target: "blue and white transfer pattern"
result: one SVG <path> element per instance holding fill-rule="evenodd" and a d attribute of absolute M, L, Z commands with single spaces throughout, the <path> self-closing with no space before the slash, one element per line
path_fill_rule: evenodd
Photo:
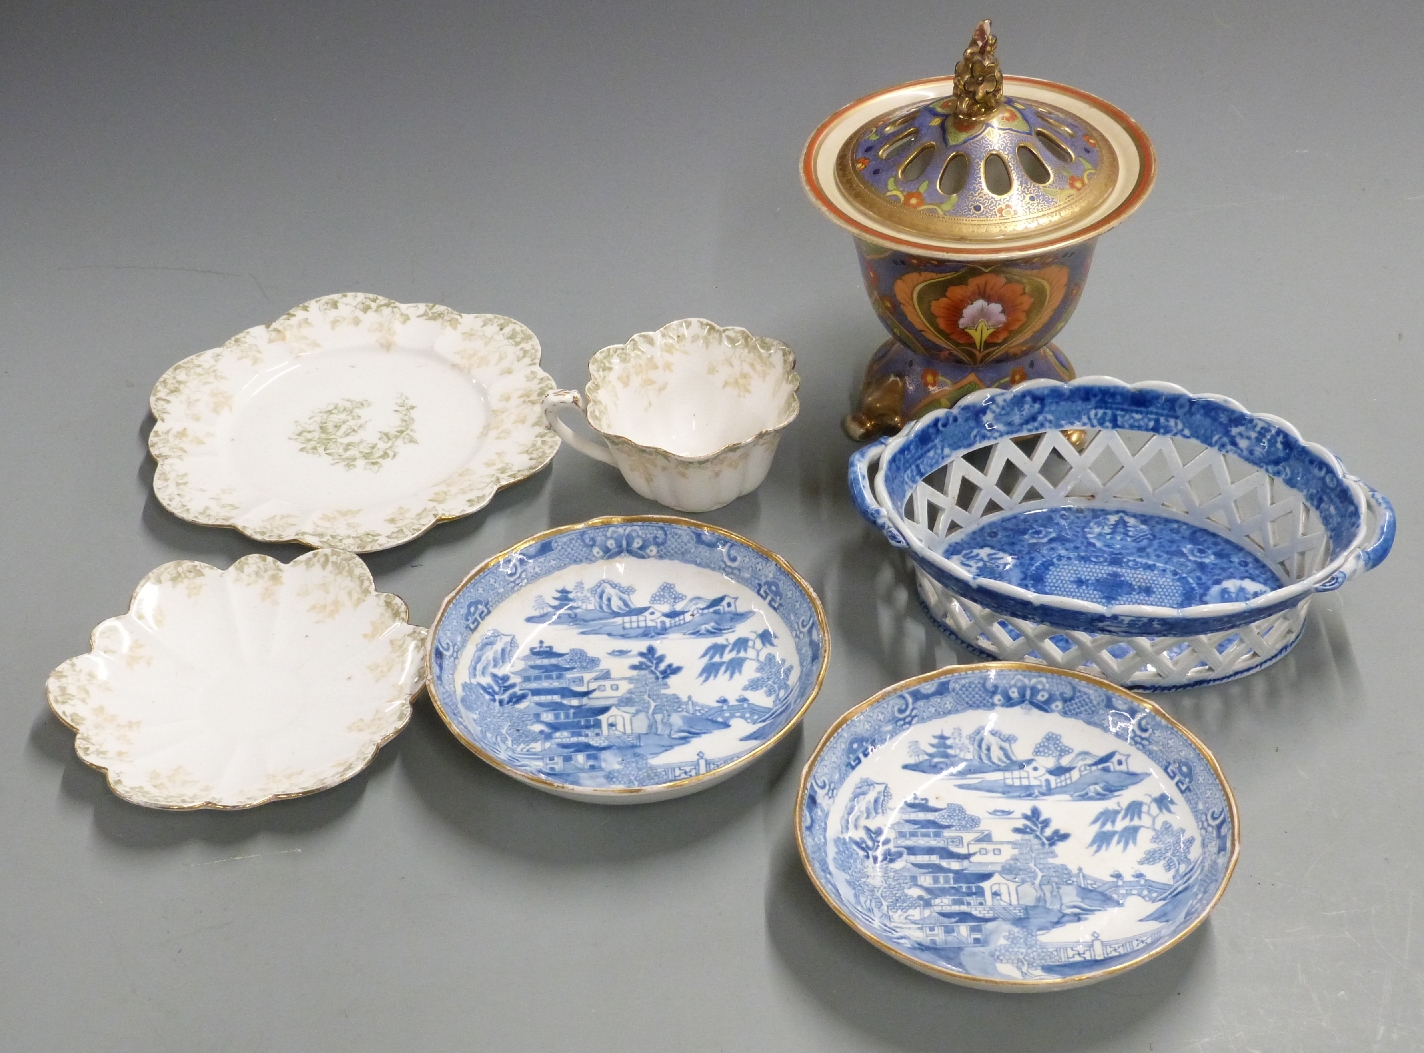
<path fill-rule="evenodd" d="M 818 680 L 824 645 L 814 602 L 794 576 L 774 560 L 724 533 L 666 520 L 587 524 L 523 545 L 472 579 L 451 601 L 435 630 L 431 659 L 435 701 L 459 736 L 517 774 L 563 787 L 593 790 L 653 788 L 717 771 L 767 743 L 798 718 Z"/>
<path fill-rule="evenodd" d="M 1129 696 L 1080 679 L 1008 666 L 955 668 L 874 702 L 837 730 L 821 748 L 805 780 L 799 832 L 808 866 L 820 890 L 865 932 L 949 980 L 1017 982 L 1044 988 L 1140 961 L 1199 923 L 1230 874 L 1237 839 L 1227 794 L 1206 757 L 1181 731 Z"/>
<path fill-rule="evenodd" d="M 1388 501 L 1353 477 L 1327 449 L 1303 440 L 1287 422 L 1250 412 L 1220 396 L 1198 396 L 1167 384 L 1132 386 L 1102 376 L 1069 382 L 1031 381 L 1007 392 L 986 392 L 916 421 L 892 439 L 863 449 L 851 461 L 851 491 L 861 512 L 884 531 L 893 543 L 908 546 L 917 564 L 938 583 L 975 602 L 1013 616 L 1082 631 L 1147 636 L 1181 636 L 1234 628 L 1296 606 L 1313 591 L 1337 588 L 1346 580 L 1383 562 L 1394 540 L 1394 516 Z M 1329 544 L 1329 557 L 1319 569 L 1303 578 L 1206 612 L 1144 604 L 1148 611 L 1125 604 L 1084 606 L 1042 595 L 1007 592 L 991 578 L 978 582 L 920 543 L 906 528 L 898 512 L 921 481 L 955 458 L 980 447 L 1013 438 L 1064 429 L 1122 430 L 1191 440 L 1257 468 L 1291 488 L 1318 516 Z M 881 462 L 873 494 L 865 473 L 874 458 Z M 1371 539 L 1367 504 L 1377 523 Z M 1168 518 L 1165 508 L 1152 525 Z"/>
<path fill-rule="evenodd" d="M 1015 584 L 1038 593 L 1083 600 L 1104 605 L 1139 604 L 1176 608 L 1248 600 L 1280 586 L 1280 579 L 1263 560 L 1231 541 L 1195 525 L 1166 517 L 1096 508 L 1060 507 L 1001 516 L 954 537 L 942 548 L 942 555 L 974 576 Z"/>

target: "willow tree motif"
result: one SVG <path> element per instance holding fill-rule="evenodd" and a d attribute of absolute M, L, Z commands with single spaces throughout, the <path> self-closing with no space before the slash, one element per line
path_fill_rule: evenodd
<path fill-rule="evenodd" d="M 699 673 L 699 680 L 705 684 L 723 676 L 733 680 L 742 675 L 747 664 L 756 661 L 764 651 L 774 644 L 775 636 L 770 630 L 765 629 L 753 636 L 738 637 L 728 642 L 715 642 L 706 647 L 699 657 L 705 660 Z"/>
<path fill-rule="evenodd" d="M 723 676 L 733 680 L 743 675 L 747 665 L 752 662 L 754 676 L 743 685 L 744 692 L 760 692 L 775 701 L 790 690 L 791 664 L 777 655 L 774 648 L 777 635 L 769 629 L 764 629 L 753 635 L 737 637 L 729 642 L 716 642 L 705 648 L 700 656 L 704 661 L 698 676 L 702 683 L 708 683 Z"/>
<path fill-rule="evenodd" d="M 513 676 L 493 670 L 486 678 L 472 681 L 477 690 L 492 704 L 498 706 L 518 705 L 529 697 L 529 692 L 520 688 L 517 681 Z"/>
<path fill-rule="evenodd" d="M 1119 807 L 1102 808 L 1092 819 L 1090 824 L 1098 828 L 1088 844 L 1096 855 L 1115 846 L 1122 851 L 1137 846 L 1139 835 L 1145 831 L 1153 831 L 1153 844 L 1163 844 L 1158 838 L 1165 822 L 1167 828 L 1176 829 L 1166 822 L 1166 816 L 1175 815 L 1172 797 L 1165 792 L 1148 798 L 1131 801 Z M 1171 857 L 1169 853 L 1158 858 L 1139 860 L 1141 865 L 1158 862 Z"/>

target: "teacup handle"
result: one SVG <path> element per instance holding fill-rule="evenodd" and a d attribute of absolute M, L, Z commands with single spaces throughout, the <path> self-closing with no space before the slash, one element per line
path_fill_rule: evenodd
<path fill-rule="evenodd" d="M 563 409 L 571 407 L 583 412 L 581 396 L 576 390 L 560 389 L 551 392 L 545 396 L 542 409 L 547 423 L 560 439 L 591 458 L 610 464 L 614 464 L 612 456 L 604 443 L 590 440 L 575 433 L 558 416 Z"/>

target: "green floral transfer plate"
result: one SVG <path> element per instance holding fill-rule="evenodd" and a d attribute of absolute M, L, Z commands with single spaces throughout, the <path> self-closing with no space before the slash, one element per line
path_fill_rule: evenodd
<path fill-rule="evenodd" d="M 506 316 L 461 313 L 434 304 L 402 304 L 371 294 L 343 293 L 303 303 L 271 324 L 248 329 L 222 346 L 180 361 L 161 378 L 150 397 L 156 422 L 148 444 L 158 462 L 153 489 L 164 507 L 191 523 L 232 527 L 257 540 L 336 547 L 359 553 L 383 550 L 411 540 L 439 521 L 469 515 L 484 506 L 498 488 L 528 477 L 549 462 L 560 443 L 544 422 L 540 402 L 555 384 L 540 367 L 540 346 L 531 330 Z"/>

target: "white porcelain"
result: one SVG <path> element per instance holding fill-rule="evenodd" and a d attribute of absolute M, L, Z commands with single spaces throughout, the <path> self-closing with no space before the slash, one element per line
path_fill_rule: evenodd
<path fill-rule="evenodd" d="M 602 441 L 594 442 L 573 433 L 557 416 L 564 407 L 585 408 L 578 392 L 566 389 L 550 393 L 543 403 L 548 422 L 561 438 L 584 454 L 616 466 L 636 493 L 685 513 L 716 509 L 757 488 L 767 475 L 782 431 L 799 412 L 794 354 L 785 344 L 735 328 L 723 328 L 703 319 L 683 319 L 654 332 L 637 334 L 624 344 L 603 348 L 591 358 L 585 416 Z"/>
<path fill-rule="evenodd" d="M 222 346 L 185 359 L 162 376 L 150 399 L 156 422 L 148 444 L 158 463 L 153 485 L 158 499 L 173 513 L 190 522 L 233 527 L 260 541 L 289 541 L 369 553 L 409 541 L 439 521 L 471 514 L 486 504 L 498 488 L 527 477 L 548 463 L 559 444 L 542 419 L 541 402 L 554 383 L 539 367 L 540 347 L 532 331 L 512 319 L 496 315 L 467 315 L 433 304 L 402 304 L 370 294 L 344 293 L 305 302 L 274 322 L 242 332 Z"/>
<path fill-rule="evenodd" d="M 225 571 L 188 559 L 164 564 L 142 579 L 127 613 L 99 624 L 91 636 L 91 650 L 58 666 L 46 683 L 50 707 L 77 734 L 76 751 L 83 761 L 106 773 L 113 792 L 136 804 L 163 809 L 244 808 L 333 787 L 359 772 L 410 719 L 412 696 L 420 689 L 426 629 L 407 624 L 407 607 L 397 596 L 378 592 L 361 558 L 341 550 L 317 549 L 285 564 L 264 555 L 244 556 Z"/>

